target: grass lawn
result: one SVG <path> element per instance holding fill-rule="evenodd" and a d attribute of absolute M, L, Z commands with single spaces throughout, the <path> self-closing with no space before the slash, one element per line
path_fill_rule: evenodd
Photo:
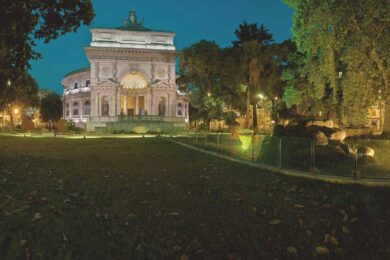
<path fill-rule="evenodd" d="M 390 259 L 390 190 L 357 186 L 337 185 L 274 174 L 193 151 L 161 139 L 90 139 L 84 140 L 0 137 L 0 259 L 238 259 Z"/>

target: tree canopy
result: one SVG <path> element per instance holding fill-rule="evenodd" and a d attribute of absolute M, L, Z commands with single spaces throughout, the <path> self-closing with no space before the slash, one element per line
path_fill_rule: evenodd
<path fill-rule="evenodd" d="M 92 4 L 90 0 L 48 0 L 44 1 L 40 0 L 1 0 L 0 19 L 0 94 L 3 94 L 7 81 L 16 82 L 22 77 L 29 65 L 30 59 L 37 59 L 42 56 L 34 50 L 37 39 L 47 43 L 61 35 L 76 31 L 82 24 L 89 25 L 94 16 Z"/>
<path fill-rule="evenodd" d="M 50 92 L 40 100 L 40 111 L 41 121 L 49 123 L 50 127 L 52 122 L 53 123 L 59 120 L 62 116 L 63 111 L 63 107 L 61 98 L 62 97 L 57 94 L 52 92 Z"/>
<path fill-rule="evenodd" d="M 306 77 L 310 83 L 307 93 L 318 101 L 326 99 L 329 104 L 328 114 L 334 113 L 340 122 L 349 123 L 357 125 L 363 123 L 368 107 L 377 96 L 379 89 L 386 98 L 389 92 L 389 70 L 388 65 L 389 61 L 390 23 L 390 2 L 386 0 L 344 0 L 332 1 L 310 0 L 306 1 L 294 0 L 283 0 L 294 9 L 293 28 L 293 39 L 297 46 L 299 52 L 303 54 L 302 68 L 300 72 L 302 77 Z"/>

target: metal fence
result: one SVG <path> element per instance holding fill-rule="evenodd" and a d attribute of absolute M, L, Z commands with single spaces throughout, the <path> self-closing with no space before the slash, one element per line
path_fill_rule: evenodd
<path fill-rule="evenodd" d="M 233 135 L 229 133 L 216 133 L 187 131 L 184 132 L 166 135 L 163 137 L 171 138 L 176 141 L 193 146 L 247 160 L 255 161 L 282 168 L 312 172 L 310 173 L 357 178 L 376 178 L 381 179 L 390 178 L 390 140 L 374 140 L 364 139 L 348 140 L 343 143 L 334 142 L 327 145 L 315 145 L 314 141 L 310 138 L 288 137 L 281 137 L 265 135 Z M 369 155 L 368 146 L 375 152 L 374 156 Z"/>

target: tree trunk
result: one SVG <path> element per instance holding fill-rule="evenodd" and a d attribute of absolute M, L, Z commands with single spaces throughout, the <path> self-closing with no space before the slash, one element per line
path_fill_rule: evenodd
<path fill-rule="evenodd" d="M 250 100 L 250 91 L 248 86 L 246 93 L 246 115 L 244 124 L 244 128 L 249 128 L 249 124 L 250 110 L 250 105 L 251 107 Z"/>
<path fill-rule="evenodd" d="M 252 110 L 253 114 L 252 112 L 253 120 L 253 124 L 252 126 L 255 132 L 257 132 L 257 124 L 258 126 L 257 119 L 257 107 L 256 103 L 253 103 L 252 106 L 253 112 Z"/>

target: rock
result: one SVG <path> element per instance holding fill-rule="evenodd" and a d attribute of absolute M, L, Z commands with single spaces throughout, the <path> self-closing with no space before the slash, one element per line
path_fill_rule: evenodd
<path fill-rule="evenodd" d="M 336 127 L 335 126 L 334 122 L 332 121 L 334 120 L 327 120 L 323 123 L 325 123 L 325 127 L 332 128 Z"/>
<path fill-rule="evenodd" d="M 306 123 L 306 127 L 315 126 L 325 127 L 332 128 L 332 127 L 327 126 L 327 123 L 323 121 L 319 121 L 318 120 L 314 121 L 309 121 Z"/>
<path fill-rule="evenodd" d="M 347 136 L 346 131 L 341 129 L 342 130 L 338 130 L 332 133 L 329 138 L 330 140 L 335 141 L 343 142 L 345 140 L 346 136 Z"/>
<path fill-rule="evenodd" d="M 370 147 L 366 146 L 359 145 L 357 150 L 358 156 L 366 156 L 373 157 L 375 153 L 374 149 Z"/>
<path fill-rule="evenodd" d="M 360 157 L 359 157 L 358 161 L 359 165 L 377 164 L 376 163 L 378 162 L 371 156 L 364 155 Z"/>
<path fill-rule="evenodd" d="M 328 143 L 328 138 L 322 131 L 318 131 L 314 133 L 313 132 L 313 136 L 312 134 L 315 144 L 316 145 L 327 145 Z"/>
<path fill-rule="evenodd" d="M 284 136 L 284 127 L 285 126 L 281 125 L 277 124 L 279 125 L 275 125 L 273 131 L 273 136 Z"/>
<path fill-rule="evenodd" d="M 340 142 L 338 141 L 332 141 L 328 144 L 338 150 L 340 153 L 344 153 L 345 155 L 349 155 L 350 153 L 350 149 L 348 145 Z"/>

